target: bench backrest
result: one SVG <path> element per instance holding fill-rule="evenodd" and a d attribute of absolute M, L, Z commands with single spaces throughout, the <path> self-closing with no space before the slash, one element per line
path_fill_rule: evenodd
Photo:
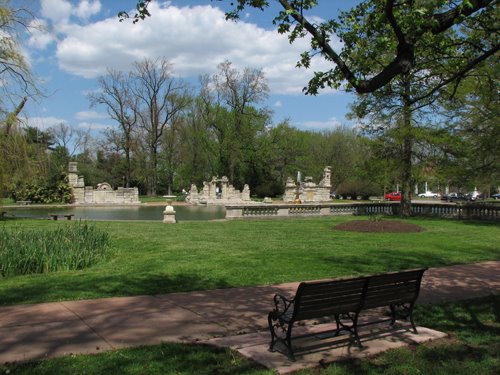
<path fill-rule="evenodd" d="M 362 305 L 362 299 L 366 283 L 366 278 L 310 282 L 302 282 L 299 286 L 295 298 L 293 317 L 295 321 L 317 318 L 326 316 L 359 311 Z"/>
<path fill-rule="evenodd" d="M 355 313 L 365 309 L 404 303 L 414 303 L 418 297 L 423 274 L 427 268 L 423 268 L 349 279 L 341 279 L 325 281 L 305 282 L 300 283 L 296 293 L 292 320 L 297 321 L 323 317 L 346 313 Z"/>
<path fill-rule="evenodd" d="M 420 286 L 423 274 L 426 270 L 425 268 L 375 275 L 367 277 L 368 281 L 366 295 L 364 299 L 363 308 L 372 308 L 386 306 L 393 304 L 410 303 L 414 303 L 419 295 Z"/>

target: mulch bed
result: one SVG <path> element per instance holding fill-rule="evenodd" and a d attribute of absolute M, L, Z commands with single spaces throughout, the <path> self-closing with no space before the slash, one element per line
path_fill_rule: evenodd
<path fill-rule="evenodd" d="M 420 232 L 424 230 L 424 229 L 414 224 L 409 223 L 401 221 L 394 220 L 386 221 L 382 220 L 378 221 L 370 220 L 354 220 L 345 222 L 334 227 L 336 230 L 351 231 L 360 232 L 383 233 L 397 233 Z"/>

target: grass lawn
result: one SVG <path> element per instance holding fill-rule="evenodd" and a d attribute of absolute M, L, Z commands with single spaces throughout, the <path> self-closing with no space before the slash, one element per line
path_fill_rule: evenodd
<path fill-rule="evenodd" d="M 345 361 L 332 364 L 325 368 L 298 372 L 297 375 L 377 375 L 381 374 L 432 375 L 497 375 L 500 369 L 500 296 L 471 300 L 463 303 L 418 307 L 415 313 L 419 324 L 449 333 L 450 337 L 429 343 L 392 350 L 362 361 Z M 0 373 L 25 375 L 78 374 L 218 374 L 242 374 L 269 375 L 275 372 L 263 369 L 228 349 L 220 349 L 198 345 L 165 344 L 160 345 L 118 350 L 92 355 L 68 356 L 34 363 L 0 366 Z"/>
<path fill-rule="evenodd" d="M 6 305 L 117 296 L 152 294 L 266 284 L 364 274 L 425 266 L 432 267 L 500 259 L 500 226 L 496 223 L 430 219 L 412 219 L 408 221 L 426 228 L 422 233 L 357 233 L 334 230 L 334 226 L 347 220 L 353 220 L 351 216 L 293 220 L 185 222 L 172 225 L 159 222 L 94 222 L 110 234 L 111 246 L 106 260 L 84 270 L 0 278 L 0 305 Z M 28 220 L 5 220 L 0 225 L 48 229 L 58 225 L 75 225 L 70 221 Z"/>

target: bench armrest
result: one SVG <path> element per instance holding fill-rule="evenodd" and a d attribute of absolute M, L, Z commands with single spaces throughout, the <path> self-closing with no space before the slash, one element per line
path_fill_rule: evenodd
<path fill-rule="evenodd" d="M 275 294 L 274 299 L 274 304 L 275 306 L 274 311 L 280 314 L 285 314 L 293 304 L 294 303 L 294 299 L 289 299 L 284 296 L 279 294 Z"/>

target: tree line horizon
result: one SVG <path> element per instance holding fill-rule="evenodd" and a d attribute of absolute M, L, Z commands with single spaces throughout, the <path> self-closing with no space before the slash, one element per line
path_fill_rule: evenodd
<path fill-rule="evenodd" d="M 319 176 L 325 165 L 332 165 L 334 189 L 361 195 L 376 195 L 399 184 L 403 193 L 403 215 L 411 214 L 410 197 L 416 183 L 427 181 L 430 186 L 451 186 L 457 189 L 469 190 L 476 187 L 488 192 L 495 192 L 500 185 L 499 173 L 498 90 L 498 28 L 495 19 L 496 1 L 482 0 L 446 1 L 385 1 L 365 0 L 333 17 L 320 20 L 311 17 L 319 2 L 310 0 L 278 0 L 281 11 L 276 12 L 274 21 L 278 32 L 288 35 L 290 42 L 309 36 L 312 44 L 299 58 L 297 65 L 308 69 L 313 58 L 323 58 L 332 63 L 332 70 L 316 73 L 304 89 L 307 94 L 316 95 L 320 90 L 341 87 L 357 94 L 349 115 L 360 123 L 360 129 L 339 128 L 319 134 L 295 129 L 286 121 L 271 125 L 269 110 L 261 105 L 269 90 L 261 70 L 252 68 L 234 69 L 229 61 L 221 62 L 215 74 L 201 77 L 199 92 L 192 92 L 182 80 L 174 79 L 168 59 L 138 60 L 130 72 L 110 71 L 99 79 L 100 92 L 89 97 L 91 105 L 104 105 L 118 126 L 108 131 L 94 155 L 71 156 L 87 165 L 86 180 L 93 181 L 106 173 L 110 183 L 136 184 L 148 195 L 179 190 L 193 183 L 198 184 L 214 175 L 226 175 L 237 188 L 246 182 L 256 194 L 271 196 L 284 187 L 284 181 L 299 170 L 306 175 Z M 228 19 L 237 20 L 241 12 L 250 7 L 270 12 L 269 1 L 239 0 L 231 3 L 233 10 L 227 13 Z M 137 22 L 151 16 L 148 10 L 149 0 L 137 3 L 137 14 L 120 13 L 122 20 L 131 17 Z M 334 37 L 343 41 L 339 51 L 333 48 Z M 59 157 L 67 160 L 69 156 L 60 148 Z M 13 127 L 6 121 L 5 129 Z"/>

